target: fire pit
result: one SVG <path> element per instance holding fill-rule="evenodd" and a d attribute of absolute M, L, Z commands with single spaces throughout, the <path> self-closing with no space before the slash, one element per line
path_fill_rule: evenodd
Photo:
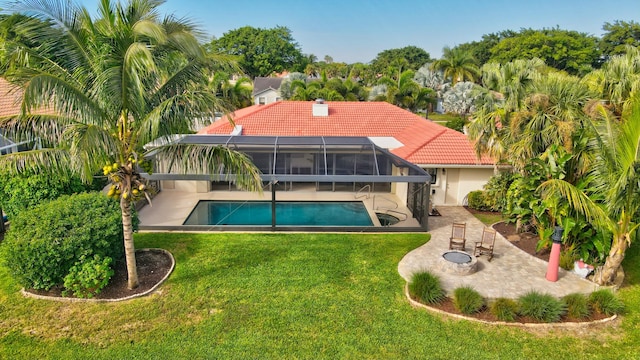
<path fill-rule="evenodd" d="M 457 275 L 468 275 L 477 271 L 477 259 L 466 252 L 454 250 L 449 250 L 442 254 L 439 263 L 440 270 L 447 273 Z"/>

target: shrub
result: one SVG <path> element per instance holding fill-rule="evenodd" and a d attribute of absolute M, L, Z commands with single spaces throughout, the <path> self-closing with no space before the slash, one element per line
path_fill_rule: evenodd
<path fill-rule="evenodd" d="M 77 297 L 84 298 L 91 298 L 98 294 L 106 286 L 113 275 L 115 271 L 111 268 L 112 258 L 108 257 L 102 257 L 96 254 L 93 258 L 89 259 L 84 257 L 70 268 L 69 272 L 64 278 L 64 284 L 65 290 L 62 294 L 66 296 L 70 293 Z"/>
<path fill-rule="evenodd" d="M 507 192 L 511 184 L 514 180 L 516 176 L 515 174 L 509 171 L 503 171 L 498 174 L 491 177 L 483 187 L 485 194 L 485 198 L 489 206 L 492 211 L 499 211 L 501 212 L 505 210 L 507 205 Z"/>
<path fill-rule="evenodd" d="M 65 178 L 58 176 L 49 174 L 19 175 L 19 176 L 2 173 L 0 176 L 0 203 L 2 203 L 3 209 L 11 219 L 19 213 L 27 209 L 47 201 L 55 199 L 63 195 L 67 195 L 85 192 L 91 190 L 100 190 L 106 183 L 106 179 L 100 179 L 95 181 L 90 185 L 84 185 L 78 177 Z"/>
<path fill-rule="evenodd" d="M 453 301 L 455 306 L 461 313 L 469 315 L 478 312 L 483 308 L 484 304 L 484 300 L 482 296 L 474 289 L 468 286 L 464 286 L 456 289 L 454 291 Z"/>
<path fill-rule="evenodd" d="M 409 292 L 412 297 L 425 304 L 434 304 L 442 301 L 445 297 L 445 293 L 438 278 L 427 271 L 414 274 L 409 284 Z"/>
<path fill-rule="evenodd" d="M 456 117 L 452 119 L 447 121 L 445 125 L 446 127 L 457 131 L 463 133 L 464 131 L 464 127 L 466 123 L 465 119 L 461 117 Z"/>
<path fill-rule="evenodd" d="M 27 288 L 47 290 L 54 286 L 62 285 L 71 267 L 84 257 L 88 258 L 98 255 L 118 260 L 124 256 L 122 221 L 119 204 L 100 193 L 84 193 L 75 195 L 63 196 L 55 200 L 36 206 L 28 212 L 23 212 L 14 218 L 5 239 L 6 253 L 5 261 L 11 273 L 21 285 Z"/>
<path fill-rule="evenodd" d="M 520 315 L 524 316 L 528 316 L 540 321 L 547 322 L 557 322 L 566 311 L 566 307 L 565 303 L 547 294 L 542 294 L 535 291 L 532 291 L 519 298 L 520 308 Z"/>
<path fill-rule="evenodd" d="M 490 210 L 491 208 L 486 196 L 485 192 L 481 190 L 477 190 L 469 192 L 468 197 L 468 206 L 473 209 L 483 211 Z"/>
<path fill-rule="evenodd" d="M 608 315 L 621 314 L 624 310 L 624 303 L 611 291 L 606 289 L 602 289 L 594 292 L 589 295 L 588 302 L 592 309 L 597 312 L 603 314 Z"/>
<path fill-rule="evenodd" d="M 587 297 L 583 294 L 578 293 L 574 293 L 565 296 L 561 299 L 565 302 L 567 309 L 567 315 L 573 318 L 580 319 L 589 317 L 591 312 L 587 301 Z"/>
<path fill-rule="evenodd" d="M 510 322 L 515 321 L 516 318 L 519 311 L 519 305 L 515 300 L 507 298 L 498 298 L 489 304 L 489 310 L 498 320 Z"/>

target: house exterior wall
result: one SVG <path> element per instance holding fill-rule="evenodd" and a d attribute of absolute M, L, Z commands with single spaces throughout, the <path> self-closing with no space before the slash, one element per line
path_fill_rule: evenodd
<path fill-rule="evenodd" d="M 163 191 L 175 191 L 188 192 L 205 193 L 210 191 L 210 181 L 200 181 L 182 180 L 178 181 L 170 180 L 165 180 L 161 182 L 161 186 Z"/>
<path fill-rule="evenodd" d="M 437 168 L 436 179 L 436 183 L 431 185 L 432 192 L 431 199 L 433 205 L 438 206 L 446 205 L 455 206 L 465 205 L 468 193 L 475 190 L 481 190 L 493 174 L 493 168 Z"/>
<path fill-rule="evenodd" d="M 275 90 L 268 90 L 263 92 L 262 92 L 254 96 L 254 104 L 258 105 L 262 103 L 260 101 L 262 97 L 263 99 L 264 97 L 264 103 L 265 105 L 271 103 L 281 100 L 281 98 L 279 92 Z"/>

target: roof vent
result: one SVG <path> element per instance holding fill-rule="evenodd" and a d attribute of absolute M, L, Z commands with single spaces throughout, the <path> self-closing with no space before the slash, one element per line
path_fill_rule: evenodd
<path fill-rule="evenodd" d="M 316 99 L 315 103 L 312 106 L 312 115 L 315 117 L 328 117 L 329 113 L 328 106 L 328 104 L 325 104 L 323 99 Z"/>

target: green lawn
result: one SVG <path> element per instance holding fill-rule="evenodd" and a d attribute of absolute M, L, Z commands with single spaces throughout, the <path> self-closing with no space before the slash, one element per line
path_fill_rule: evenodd
<path fill-rule="evenodd" d="M 445 125 L 448 121 L 455 120 L 460 118 L 460 116 L 453 114 L 446 114 L 448 113 L 443 114 L 432 112 L 433 113 L 429 113 L 428 118 L 433 121 L 443 125 Z"/>
<path fill-rule="evenodd" d="M 505 220 L 505 219 L 501 213 L 490 214 L 486 213 L 477 213 L 472 215 L 486 225 L 489 226 L 501 221 Z"/>
<path fill-rule="evenodd" d="M 397 264 L 404 254 L 429 240 L 426 234 L 180 234 L 149 233 L 136 235 L 137 247 L 159 247 L 172 251 L 178 264 L 167 283 L 161 287 L 161 294 L 122 303 L 61 303 L 22 298 L 17 285 L 10 280 L 4 267 L 0 267 L 0 359 L 44 358 L 111 359 L 217 358 L 221 359 L 254 358 L 327 359 L 597 359 L 632 358 L 640 352 L 639 310 L 640 306 L 640 271 L 628 265 L 627 278 L 633 285 L 620 292 L 630 310 L 617 327 L 603 327 L 595 334 L 580 335 L 560 330 L 547 334 L 533 334 L 512 328 L 483 325 L 441 317 L 410 306 L 402 293 L 404 281 L 397 273 Z M 626 257 L 626 264 L 635 264 L 640 257 L 635 243 Z"/>

